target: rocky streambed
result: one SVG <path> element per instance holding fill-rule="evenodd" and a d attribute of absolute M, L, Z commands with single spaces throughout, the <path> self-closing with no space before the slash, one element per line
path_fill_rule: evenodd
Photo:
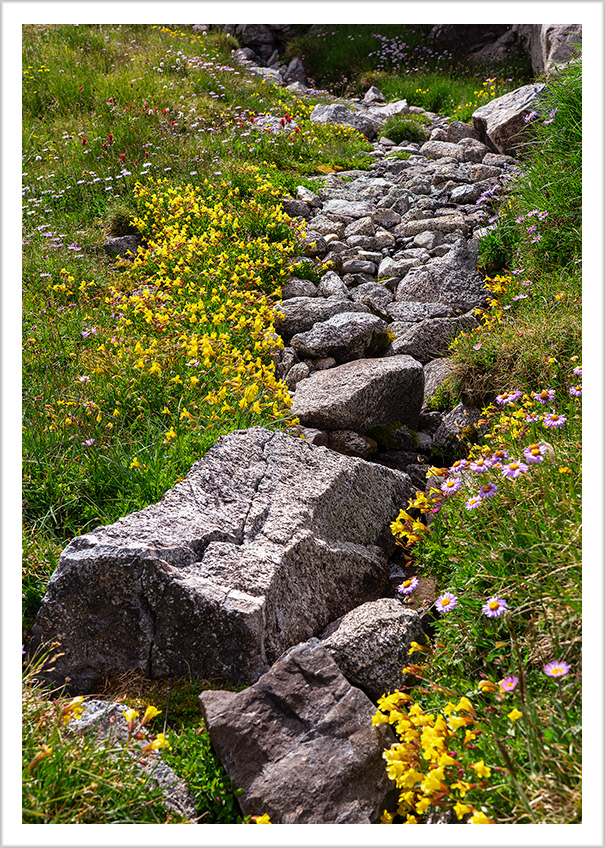
<path fill-rule="evenodd" d="M 458 333 L 476 326 L 475 309 L 485 303 L 483 280 L 477 271 L 477 239 L 490 220 L 484 202 L 517 173 L 520 165 L 510 154 L 523 117 L 539 97 L 540 86 L 526 86 L 517 94 L 514 120 L 510 94 L 482 109 L 471 126 L 429 113 L 431 137 L 426 143 L 396 145 L 379 134 L 387 112 L 409 110 L 405 102 L 377 105 L 374 91 L 344 111 L 367 123 L 367 136 L 375 138 L 372 169 L 318 177 L 316 192 L 303 187 L 283 204 L 289 214 L 306 222 L 309 255 L 332 266 L 317 283 L 292 277 L 285 286 L 274 324 L 284 341 L 275 369 L 290 389 L 301 426 L 295 434 L 255 428 L 226 435 L 157 503 L 76 539 L 67 546 L 50 581 L 33 632 L 30 650 L 50 640 L 60 641 L 63 653 L 50 677 L 80 695 L 89 692 L 100 677 L 140 666 L 150 676 L 222 677 L 247 686 L 242 692 L 208 691 L 201 695 L 201 709 L 214 747 L 236 786 L 244 790 L 238 799 L 244 814 L 269 814 L 274 823 L 376 823 L 395 787 L 387 777 L 381 752 L 395 740 L 387 725 L 371 725 L 375 699 L 401 685 L 411 642 L 422 638 L 424 619 L 393 592 L 403 576 L 389 526 L 416 489 L 426 487 L 426 470 L 437 455 L 441 462 L 452 454 L 460 428 L 477 420 L 479 411 L 460 406 L 446 414 L 428 410 L 426 400 L 449 374 L 448 346 Z M 325 120 L 343 121 L 342 110 L 333 109 Z"/>

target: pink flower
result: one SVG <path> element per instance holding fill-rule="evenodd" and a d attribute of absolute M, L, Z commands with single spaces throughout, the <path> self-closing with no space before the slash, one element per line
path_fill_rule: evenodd
<path fill-rule="evenodd" d="M 499 682 L 499 686 L 504 692 L 513 691 L 518 683 L 518 679 L 515 675 L 510 675 Z"/>

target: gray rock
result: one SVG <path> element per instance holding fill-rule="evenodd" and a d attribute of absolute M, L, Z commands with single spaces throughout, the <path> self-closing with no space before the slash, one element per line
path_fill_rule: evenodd
<path fill-rule="evenodd" d="M 282 206 L 285 213 L 291 217 L 301 217 L 307 220 L 311 217 L 311 209 L 305 202 L 292 198 L 286 198 L 282 200 Z"/>
<path fill-rule="evenodd" d="M 386 725 L 372 726 L 371 720 L 376 708 L 365 694 L 349 684 L 328 652 L 314 639 L 285 653 L 257 683 L 241 692 L 207 691 L 200 695 L 203 715 L 214 748 L 234 784 L 243 789 L 237 800 L 245 815 L 267 813 L 273 823 L 377 823 L 384 807 L 386 797 L 394 785 L 387 777 L 382 752 L 395 741 L 392 732 Z"/>
<path fill-rule="evenodd" d="M 317 293 L 323 297 L 338 297 L 339 300 L 345 300 L 350 298 L 348 290 L 341 278 L 333 271 L 328 271 L 321 277 Z"/>
<path fill-rule="evenodd" d="M 395 546 L 388 526 L 411 491 L 408 477 L 310 444 L 299 438 L 257 427 L 224 435 L 158 503 L 69 542 L 49 583 L 32 633 L 32 650 L 44 642 L 59 641 L 63 652 L 47 678 L 61 684 L 69 676 L 71 689 L 85 694 L 98 677 L 141 667 L 149 677 L 193 676 L 202 679 L 226 678 L 240 684 L 256 680 L 288 647 L 310 637 L 355 606 L 383 595 L 388 579 L 387 558 Z M 418 398 L 414 396 L 415 410 L 422 404 L 422 367 L 415 363 Z M 313 375 L 298 386 L 332 375 L 334 369 Z"/>
<path fill-rule="evenodd" d="M 306 75 L 305 69 L 301 60 L 299 57 L 294 57 L 290 62 L 284 75 L 284 81 L 289 84 L 297 82 L 306 87 L 308 87 L 308 81 Z"/>
<path fill-rule="evenodd" d="M 382 316 L 388 316 L 387 307 L 394 299 L 394 294 L 385 286 L 380 283 L 371 282 L 362 284 L 351 291 L 351 296 L 354 301 L 365 304 L 373 311 L 378 313 Z"/>
<path fill-rule="evenodd" d="M 477 428 L 478 421 L 481 415 L 480 410 L 460 403 L 450 412 L 443 416 L 441 423 L 433 437 L 433 444 L 434 448 L 440 448 L 451 455 L 455 452 L 463 436 L 463 430 L 469 428 L 472 430 Z"/>
<path fill-rule="evenodd" d="M 502 173 L 502 168 L 482 163 L 480 164 L 473 164 L 469 170 L 469 174 L 470 182 L 474 183 L 493 178 L 498 178 Z M 495 154 L 485 154 L 491 157 Z"/>
<path fill-rule="evenodd" d="M 297 186 L 296 191 L 296 199 L 305 203 L 312 208 L 321 208 L 321 201 L 316 193 L 304 186 Z"/>
<path fill-rule="evenodd" d="M 493 151 L 505 154 L 515 154 L 526 139 L 528 124 L 525 120 L 526 116 L 537 107 L 545 86 L 543 82 L 526 85 L 493 100 L 477 109 L 473 114 L 473 122 L 479 138 Z"/>
<path fill-rule="evenodd" d="M 376 105 L 369 108 L 370 114 L 384 120 L 389 117 L 406 113 L 412 109 L 408 107 L 407 100 L 403 99 L 397 101 L 393 101 L 382 106 Z"/>
<path fill-rule="evenodd" d="M 367 251 L 372 249 L 376 246 L 374 238 L 372 237 L 360 235 L 355 235 L 347 238 L 347 245 L 353 248 L 361 249 L 359 253 L 363 250 Z"/>
<path fill-rule="evenodd" d="M 312 219 L 312 224 L 314 231 L 319 233 L 324 236 L 334 233 L 339 239 L 344 238 L 345 225 L 340 221 L 321 215 L 319 215 Z"/>
<path fill-rule="evenodd" d="M 385 98 L 381 91 L 375 86 L 371 86 L 366 92 L 363 98 L 363 102 L 367 104 L 383 103 L 385 102 Z"/>
<path fill-rule="evenodd" d="M 484 189 L 484 188 L 477 184 L 476 184 L 458 186 L 451 191 L 450 198 L 453 203 L 466 204 L 474 203 L 481 195 Z"/>
<path fill-rule="evenodd" d="M 454 121 L 447 127 L 447 141 L 456 144 L 463 138 L 473 138 L 477 139 L 477 134 L 473 125 L 458 121 Z"/>
<path fill-rule="evenodd" d="M 393 598 L 382 598 L 357 607 L 329 626 L 319 637 L 324 647 L 331 655 L 349 682 L 361 689 L 375 702 L 383 695 L 400 688 L 407 682 L 401 670 L 410 663 L 409 651 L 412 640 L 422 644 L 426 641 L 418 613 L 404 607 L 400 600 Z"/>
<path fill-rule="evenodd" d="M 312 282 L 306 279 L 292 278 L 286 282 L 282 288 L 282 299 L 286 300 L 297 297 L 317 297 L 318 293 L 317 286 Z"/>
<path fill-rule="evenodd" d="M 318 233 L 308 229 L 302 241 L 306 244 L 309 257 L 316 257 L 325 255 L 328 251 L 328 247 L 323 237 Z"/>
<path fill-rule="evenodd" d="M 490 152 L 490 148 L 476 138 L 466 137 L 468 138 L 462 138 L 458 143 L 458 147 L 462 148 L 463 152 L 462 157 L 463 162 L 481 163 L 485 155 Z"/>
<path fill-rule="evenodd" d="M 385 356 L 406 354 L 410 355 L 423 364 L 434 358 L 447 353 L 452 341 L 460 332 L 469 331 L 479 325 L 476 318 L 471 313 L 453 318 L 442 318 L 430 319 L 416 323 L 403 335 L 394 340 L 386 351 Z"/>
<path fill-rule="evenodd" d="M 290 392 L 294 391 L 297 383 L 309 376 L 310 370 L 307 364 L 303 362 L 300 362 L 293 365 L 289 370 L 285 377 L 285 382 L 287 387 Z"/>
<path fill-rule="evenodd" d="M 374 122 L 361 114 L 350 111 L 347 107 L 342 104 L 317 104 L 311 113 L 310 118 L 311 122 L 325 123 L 348 126 L 352 127 L 369 139 L 376 138 L 376 126 Z"/>
<path fill-rule="evenodd" d="M 341 199 L 330 199 L 324 205 L 323 210 L 323 214 L 331 216 L 338 220 L 342 220 L 347 223 L 346 218 L 356 219 L 371 216 L 373 211 L 373 207 L 370 203 L 362 201 L 352 201 Z"/>
<path fill-rule="evenodd" d="M 327 299 L 310 297 L 298 297 L 287 300 L 275 307 L 275 314 L 274 325 L 276 330 L 285 340 L 289 340 L 293 335 L 307 331 L 317 322 L 324 321 L 337 314 L 348 312 L 369 312 L 368 307 L 346 300 Z"/>
<path fill-rule="evenodd" d="M 438 318 L 450 317 L 454 312 L 453 308 L 443 303 L 421 302 L 403 302 L 397 301 L 389 305 L 388 312 L 395 321 L 408 322 L 417 322 L 429 319 Z"/>
<path fill-rule="evenodd" d="M 474 240 L 469 242 L 460 237 L 448 253 L 442 257 L 435 258 L 422 267 L 411 269 L 397 289 L 397 300 L 406 301 L 441 302 L 467 311 L 486 302 L 486 293 L 483 280 L 477 271 L 477 244 Z"/>
<path fill-rule="evenodd" d="M 443 234 L 451 233 L 455 232 L 464 234 L 468 231 L 468 227 L 463 217 L 458 214 L 450 214 L 432 218 L 425 218 L 403 222 L 394 229 L 395 234 L 404 237 L 410 237 L 425 232 L 439 232 Z"/>
<path fill-rule="evenodd" d="M 374 262 L 370 262 L 366 260 L 356 259 L 349 259 L 344 261 L 343 260 L 342 269 L 344 273 L 355 274 L 365 274 L 374 275 L 376 272 L 376 265 Z"/>
<path fill-rule="evenodd" d="M 345 238 L 362 235 L 365 236 L 374 236 L 375 232 L 375 227 L 371 216 L 368 216 L 361 218 L 354 221 L 346 227 L 344 234 Z"/>
<path fill-rule="evenodd" d="M 328 448 L 342 454 L 359 457 L 366 460 L 376 452 L 377 448 L 377 443 L 369 437 L 361 435 L 351 430 L 337 430 L 328 432 Z"/>
<path fill-rule="evenodd" d="M 396 243 L 396 237 L 394 236 L 385 229 L 380 228 L 376 230 L 374 238 L 375 247 L 378 249 L 388 248 L 389 249 L 394 247 Z"/>
<path fill-rule="evenodd" d="M 424 405 L 426 405 L 427 400 L 434 395 L 438 388 L 452 376 L 453 370 L 453 359 L 442 357 L 430 361 L 424 365 L 424 376 L 425 380 L 424 395 Z"/>
<path fill-rule="evenodd" d="M 305 440 L 314 445 L 321 446 L 327 446 L 328 442 L 328 435 L 327 431 L 323 431 L 316 428 L 309 428 L 298 426 L 298 433 L 303 436 Z"/>
<path fill-rule="evenodd" d="M 420 149 L 421 154 L 432 160 L 446 157 L 451 157 L 458 161 L 462 161 L 463 151 L 458 145 L 449 142 L 441 141 L 429 140 L 422 145 Z"/>
<path fill-rule="evenodd" d="M 142 240 L 140 236 L 136 235 L 127 235 L 108 239 L 104 246 L 105 252 L 110 256 L 119 256 L 126 259 L 133 260 L 137 254 L 139 246 L 142 246 Z"/>
<path fill-rule="evenodd" d="M 482 164 L 485 165 L 495 166 L 500 168 L 504 168 L 507 166 L 517 166 L 518 164 L 517 160 L 512 156 L 503 154 L 491 153 L 487 153 L 484 158 Z"/>
<path fill-rule="evenodd" d="M 424 231 L 417 234 L 414 238 L 413 244 L 416 246 L 430 251 L 441 244 L 443 239 L 443 234 L 438 231 Z"/>
<path fill-rule="evenodd" d="M 405 276 L 412 268 L 420 266 L 422 263 L 420 259 L 411 257 L 407 258 L 394 259 L 387 256 L 381 262 L 378 269 L 378 278 L 389 277 L 396 277 L 401 278 Z"/>
<path fill-rule="evenodd" d="M 331 430 L 347 428 L 363 434 L 377 426 L 398 421 L 411 427 L 416 427 L 422 402 L 424 379 L 421 364 L 408 356 L 356 360 L 323 372 L 316 372 L 299 383 L 293 398 L 292 414 L 297 416 L 303 425 Z"/>
<path fill-rule="evenodd" d="M 316 323 L 309 331 L 293 336 L 290 343 L 300 357 L 332 357 L 339 363 L 362 358 L 379 352 L 388 346 L 387 324 L 376 315 L 365 314 L 339 313 L 323 322 Z"/>
<path fill-rule="evenodd" d="M 517 24 L 512 27 L 515 35 L 523 41 L 531 57 L 533 70 L 536 75 L 551 71 L 570 62 L 577 55 L 581 45 L 582 37 L 582 24 Z"/>

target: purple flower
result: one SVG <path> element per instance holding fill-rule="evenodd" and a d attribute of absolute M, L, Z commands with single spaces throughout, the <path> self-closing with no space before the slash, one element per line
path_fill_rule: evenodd
<path fill-rule="evenodd" d="M 573 372 L 572 373 L 576 375 L 581 377 L 582 375 L 582 366 L 576 366 L 573 370 Z"/>
<path fill-rule="evenodd" d="M 81 332 L 82 337 L 85 338 L 92 334 L 96 334 L 96 330 L 94 327 L 90 329 L 83 329 Z"/>
<path fill-rule="evenodd" d="M 450 478 L 444 482 L 441 486 L 441 491 L 446 495 L 453 495 L 460 489 L 462 485 L 462 481 L 458 478 Z"/>
<path fill-rule="evenodd" d="M 473 349 L 477 351 L 481 349 L 482 345 L 483 344 L 479 343 L 475 345 L 474 344 Z"/>
<path fill-rule="evenodd" d="M 478 508 L 482 504 L 483 500 L 479 495 L 475 495 L 470 498 L 465 504 L 465 506 L 469 511 Z"/>
<path fill-rule="evenodd" d="M 569 389 L 569 392 L 572 396 L 579 397 L 582 395 L 582 386 L 580 383 L 579 385 L 573 386 Z"/>
<path fill-rule="evenodd" d="M 512 298 L 512 301 L 518 301 L 523 299 L 527 299 L 528 295 L 524 294 L 520 294 L 515 296 Z"/>
<path fill-rule="evenodd" d="M 512 392 L 506 392 L 496 397 L 496 402 L 500 405 L 507 405 L 516 402 L 522 395 L 522 391 L 514 391 Z"/>
<path fill-rule="evenodd" d="M 437 610 L 441 612 L 449 612 L 456 606 L 458 602 L 458 598 L 451 593 L 447 592 L 442 595 L 438 597 L 434 605 Z"/>
<path fill-rule="evenodd" d="M 540 416 L 536 414 L 532 413 L 525 415 L 525 422 L 528 423 L 532 423 L 537 422 L 540 420 Z"/>
<path fill-rule="evenodd" d="M 538 234 L 533 237 L 532 237 L 530 241 L 533 243 L 537 243 L 537 242 L 541 241 L 542 237 L 540 234 Z"/>
<path fill-rule="evenodd" d="M 482 608 L 483 614 L 489 618 L 495 618 L 499 617 L 504 613 L 508 606 L 507 601 L 496 597 L 491 597 Z"/>
<path fill-rule="evenodd" d="M 397 592 L 402 595 L 407 595 L 413 592 L 417 588 L 419 581 L 417 577 L 411 577 L 413 578 L 406 579 L 401 585 L 397 587 Z"/>
<path fill-rule="evenodd" d="M 545 404 L 553 401 L 555 396 L 555 389 L 549 389 L 547 390 L 542 390 L 541 392 L 533 394 L 534 399 L 540 403 Z"/>
<path fill-rule="evenodd" d="M 91 438 L 87 440 L 82 442 L 81 444 L 85 446 L 91 446 L 95 443 L 95 439 L 93 438 Z"/>
<path fill-rule="evenodd" d="M 507 465 L 502 467 L 502 472 L 505 477 L 512 479 L 518 478 L 521 474 L 528 472 L 528 466 L 521 462 L 514 461 Z"/>
<path fill-rule="evenodd" d="M 500 688 L 505 692 L 513 691 L 518 683 L 518 679 L 515 675 L 510 675 L 503 679 L 499 683 Z"/>
<path fill-rule="evenodd" d="M 542 444 L 535 444 L 535 443 L 528 446 L 523 450 L 524 458 L 529 462 L 535 464 L 541 463 L 548 450 L 546 446 Z"/>
<path fill-rule="evenodd" d="M 480 488 L 478 493 L 480 498 L 484 498 L 493 497 L 497 493 L 498 489 L 497 485 L 492 482 L 490 482 Z"/>
<path fill-rule="evenodd" d="M 525 218 L 525 216 L 523 215 L 521 215 L 515 219 L 515 222 L 519 224 L 522 223 Z"/>
<path fill-rule="evenodd" d="M 544 666 L 544 673 L 552 677 L 561 677 L 567 675 L 570 670 L 570 666 L 564 661 L 551 661 Z"/>
<path fill-rule="evenodd" d="M 567 420 L 567 418 L 563 415 L 555 413 L 545 414 L 543 418 L 543 423 L 547 428 L 558 429 L 564 426 Z"/>
<path fill-rule="evenodd" d="M 491 461 L 493 467 L 501 467 L 502 462 L 508 458 L 508 451 L 502 449 L 498 449 L 492 454 Z"/>
<path fill-rule="evenodd" d="M 524 119 L 525 123 L 528 123 L 537 117 L 537 112 L 532 110 L 526 115 Z"/>
<path fill-rule="evenodd" d="M 482 473 L 488 470 L 492 467 L 490 459 L 484 458 L 479 458 L 471 462 L 469 468 L 473 471 L 477 473 Z"/>
<path fill-rule="evenodd" d="M 464 458 L 453 463 L 449 470 L 450 472 L 455 474 L 465 469 L 468 465 L 468 461 Z"/>
<path fill-rule="evenodd" d="M 73 244 L 68 245 L 67 249 L 76 251 L 80 251 L 81 249 L 77 244 L 76 242 L 71 243 Z"/>

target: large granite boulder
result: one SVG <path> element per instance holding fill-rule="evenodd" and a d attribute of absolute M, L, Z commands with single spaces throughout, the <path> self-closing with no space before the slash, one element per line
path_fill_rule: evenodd
<path fill-rule="evenodd" d="M 376 354 L 386 348 L 389 342 L 386 322 L 372 314 L 339 313 L 324 322 L 316 323 L 309 331 L 295 335 L 290 343 L 300 358 L 317 358 L 332 357 L 340 363 Z"/>
<path fill-rule="evenodd" d="M 499 97 L 480 107 L 474 112 L 472 117 L 474 126 L 481 141 L 485 143 L 492 151 L 509 155 L 515 155 L 527 140 L 527 129 L 530 122 L 526 120 L 537 107 L 545 87 L 544 83 L 534 83 L 521 87 Z"/>
<path fill-rule="evenodd" d="M 285 649 L 322 631 L 331 622 L 359 604 L 381 596 L 388 584 L 388 556 L 394 546 L 389 526 L 412 489 L 408 476 L 312 445 L 299 438 L 258 427 L 225 435 L 158 503 L 73 540 L 62 553 L 58 567 L 49 582 L 32 635 L 32 650 L 42 643 L 60 641 L 63 653 L 49 678 L 61 684 L 69 676 L 71 689 L 86 693 L 97 677 L 141 666 L 150 677 L 193 675 L 205 679 L 224 677 L 241 684 L 256 680 Z"/>
<path fill-rule="evenodd" d="M 524 43 L 532 61 L 533 70 L 536 75 L 553 70 L 570 62 L 580 52 L 582 40 L 582 24 L 515 24 L 512 28 L 520 40 Z"/>
<path fill-rule="evenodd" d="M 369 313 L 369 308 L 361 303 L 354 303 L 349 300 L 334 298 L 324 298 L 299 296 L 291 298 L 276 306 L 274 324 L 276 330 L 287 342 L 295 335 L 309 330 L 318 322 L 326 321 L 333 316 L 342 313 Z"/>
<path fill-rule="evenodd" d="M 330 654 L 315 639 L 291 648 L 253 685 L 241 692 L 207 691 L 200 694 L 203 716 L 214 748 L 235 786 L 244 791 L 237 797 L 244 815 L 268 814 L 273 823 L 301 823 L 368 824 L 377 822 L 394 785 L 387 777 L 382 752 L 394 742 L 392 731 L 386 725 L 372 726 L 371 720 L 376 708 L 365 694 L 347 681 Z"/>
<path fill-rule="evenodd" d="M 368 139 L 372 139 L 376 137 L 376 126 L 374 122 L 364 115 L 352 111 L 342 104 L 317 104 L 311 113 L 310 118 L 311 122 L 334 124 L 338 125 L 349 126 L 361 133 Z"/>
<path fill-rule="evenodd" d="M 478 326 L 478 322 L 471 311 L 461 316 L 429 319 L 414 323 L 410 328 L 396 338 L 389 346 L 385 354 L 386 356 L 407 354 L 413 357 L 424 365 L 436 357 L 447 353 L 454 338 L 463 331 L 468 332 Z"/>
<path fill-rule="evenodd" d="M 374 427 L 398 421 L 415 429 L 422 404 L 424 378 L 422 365 L 410 356 L 393 356 L 386 358 L 355 360 L 324 371 L 317 371 L 297 384 L 291 411 L 306 426 L 329 430 L 353 430 L 359 433 L 366 433 Z"/>
<path fill-rule="evenodd" d="M 382 695 L 400 688 L 405 682 L 402 670 L 413 661 L 409 654 L 412 640 L 422 644 L 425 638 L 419 615 L 414 610 L 408 609 L 397 598 L 381 598 L 358 607 L 330 625 L 320 637 L 321 643 L 331 655 L 349 682 L 363 690 L 372 700 L 377 701 Z"/>

